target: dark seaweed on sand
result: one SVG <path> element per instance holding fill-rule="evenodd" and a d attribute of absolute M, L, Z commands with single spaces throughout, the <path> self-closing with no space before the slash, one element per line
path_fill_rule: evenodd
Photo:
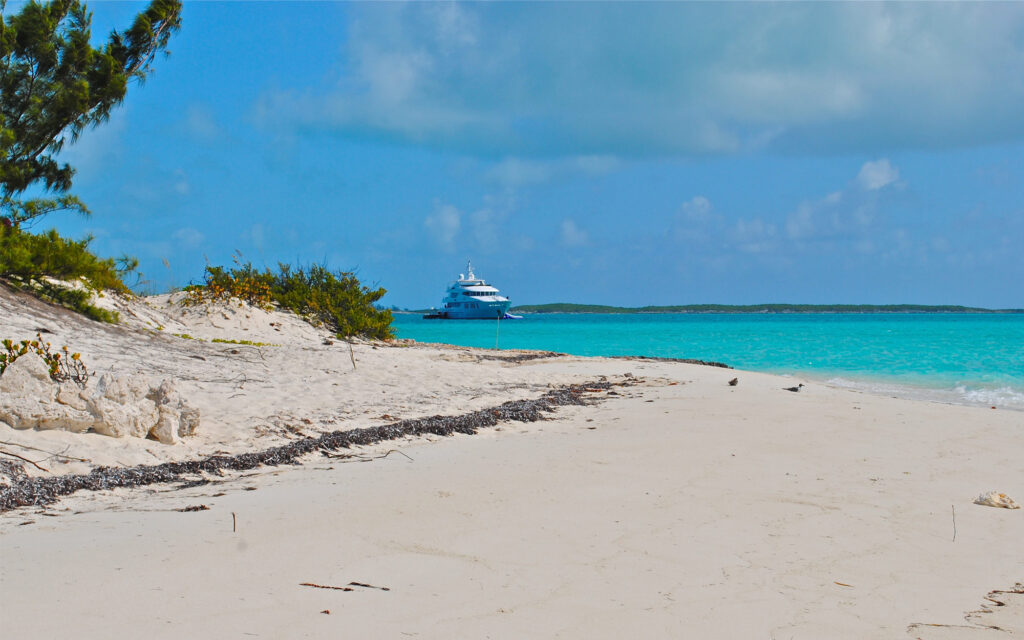
<path fill-rule="evenodd" d="M 218 455 L 199 460 L 127 467 L 97 467 L 88 474 L 47 477 L 14 477 L 11 486 L 0 488 L 0 512 L 24 506 L 53 504 L 62 497 L 81 490 L 96 491 L 165 483 L 204 484 L 201 474 L 222 475 L 224 471 L 246 471 L 262 466 L 297 464 L 303 456 L 318 451 L 327 452 L 354 446 L 363 446 L 410 436 L 434 435 L 449 436 L 457 433 L 474 434 L 481 428 L 491 427 L 506 421 L 532 422 L 544 419 L 544 415 L 560 406 L 586 404 L 583 393 L 608 390 L 614 383 L 594 382 L 581 385 L 572 385 L 550 391 L 536 399 L 509 401 L 497 406 L 458 416 L 435 416 L 406 420 L 382 426 L 326 433 L 316 437 L 306 437 L 284 445 L 261 451 L 230 456 Z"/>
<path fill-rule="evenodd" d="M 713 361 L 706 361 L 697 359 L 644 356 L 624 356 L 623 359 L 630 360 L 652 361 L 659 362 L 672 362 L 688 364 L 692 364 L 729 369 L 734 368 L 724 363 Z"/>

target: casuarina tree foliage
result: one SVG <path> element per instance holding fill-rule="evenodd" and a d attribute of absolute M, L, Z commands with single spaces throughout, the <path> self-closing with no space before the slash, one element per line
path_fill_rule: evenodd
<path fill-rule="evenodd" d="M 113 31 L 103 45 L 95 49 L 91 43 L 91 14 L 79 0 L 52 0 L 48 2 L 29 1 L 18 13 L 0 19 L 0 224 L 10 229 L 55 211 L 69 210 L 88 215 L 88 208 L 70 192 L 75 169 L 56 158 L 66 143 L 75 141 L 86 128 L 108 120 L 112 109 L 123 101 L 130 80 L 143 81 L 157 55 L 166 49 L 169 38 L 181 26 L 181 0 L 153 0 L 126 31 Z M 23 199 L 24 193 L 31 188 L 51 197 Z M 6 0 L 0 0 L 0 13 L 6 14 Z"/>

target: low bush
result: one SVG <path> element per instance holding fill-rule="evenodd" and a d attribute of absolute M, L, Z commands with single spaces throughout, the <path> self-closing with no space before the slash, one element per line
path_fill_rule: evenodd
<path fill-rule="evenodd" d="M 216 266 L 206 266 L 204 282 L 198 285 L 194 284 L 185 287 L 185 304 L 196 305 L 214 301 L 229 302 L 232 298 L 266 310 L 272 308 L 272 297 L 270 287 L 273 278 L 269 271 L 262 273 L 254 269 L 250 263 L 229 270 Z"/>
<path fill-rule="evenodd" d="M 376 339 L 389 339 L 393 337 L 391 311 L 377 309 L 374 305 L 386 292 L 384 288 L 371 289 L 363 286 L 352 272 L 332 271 L 323 265 L 314 264 L 306 268 L 295 268 L 280 263 L 276 272 L 266 269 L 260 272 L 247 262 L 230 269 L 207 266 L 203 284 L 193 284 L 186 288 L 185 304 L 199 304 L 212 301 L 226 301 L 234 298 L 265 309 L 269 308 L 274 304 L 292 311 L 316 325 L 324 325 L 340 337 L 359 336 Z"/>
<path fill-rule="evenodd" d="M 92 237 L 77 241 L 61 237 L 55 229 L 42 234 L 32 234 L 17 228 L 0 225 L 0 278 L 12 285 L 31 292 L 43 299 L 62 305 L 96 320 L 117 323 L 118 315 L 90 304 L 91 295 L 89 290 L 73 289 L 55 284 L 50 280 L 83 282 L 88 289 L 95 291 L 111 290 L 126 295 L 131 293 L 121 278 L 124 274 L 135 270 L 138 261 L 126 257 L 118 261 L 98 258 L 89 249 Z"/>

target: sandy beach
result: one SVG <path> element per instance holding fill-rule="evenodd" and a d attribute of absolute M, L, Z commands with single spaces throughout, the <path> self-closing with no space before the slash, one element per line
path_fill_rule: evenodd
<path fill-rule="evenodd" d="M 359 428 L 434 415 L 458 416 L 513 400 L 528 400 L 565 385 L 607 381 L 612 388 L 587 392 L 584 406 L 558 406 L 540 422 L 501 422 L 474 435 L 403 438 L 328 455 L 310 454 L 297 464 L 208 477 L 201 486 L 158 485 L 69 495 L 54 504 L 22 507 L 0 514 L 0 629 L 5 637 L 265 637 L 448 637 L 1001 638 L 1024 633 L 1023 511 L 973 505 L 976 495 L 991 490 L 1024 497 L 1020 441 L 1024 417 L 1018 412 L 939 404 L 871 395 L 797 379 L 685 363 L 491 351 L 429 345 L 339 342 L 291 315 L 237 307 L 184 308 L 165 297 L 117 302 L 123 325 L 99 325 L 0 287 L 0 323 L 6 336 L 44 334 L 55 344 L 71 345 L 94 369 L 171 380 L 203 414 L 198 433 L 173 446 L 145 439 L 0 427 L 0 448 L 31 458 L 47 471 L 26 466 L 33 477 L 86 472 L 98 465 L 129 466 L 261 450 L 325 432 Z M 211 343 L 214 338 L 276 346 Z M 783 390 L 802 381 L 799 394 Z"/>

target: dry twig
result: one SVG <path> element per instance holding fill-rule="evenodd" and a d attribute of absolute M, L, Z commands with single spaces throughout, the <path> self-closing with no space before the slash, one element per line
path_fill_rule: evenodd
<path fill-rule="evenodd" d="M 91 460 L 66 455 L 62 453 L 58 453 L 10 441 L 0 441 L 1 444 L 17 446 L 29 450 L 37 451 L 48 454 L 52 457 L 59 457 L 67 459 L 89 463 Z"/>
<path fill-rule="evenodd" d="M 307 582 L 305 583 L 300 583 L 300 586 L 304 586 L 322 589 L 345 591 L 350 592 L 355 590 L 350 587 L 340 587 L 327 585 L 323 585 L 312 583 Z"/>
<path fill-rule="evenodd" d="M 49 470 L 42 467 L 34 461 L 13 453 L 4 450 L 0 450 L 0 454 L 7 455 L 16 458 L 33 465 L 33 466 L 42 471 L 49 473 Z"/>

